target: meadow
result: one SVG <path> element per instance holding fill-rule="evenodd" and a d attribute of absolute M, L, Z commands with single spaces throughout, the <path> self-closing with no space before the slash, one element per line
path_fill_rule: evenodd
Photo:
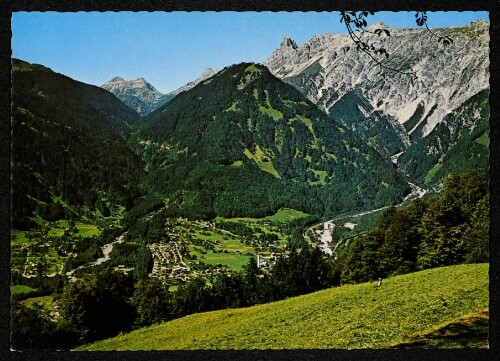
<path fill-rule="evenodd" d="M 151 350 L 200 349 L 320 349 L 337 348 L 346 349 L 399 347 L 421 338 L 431 339 L 432 333 L 453 323 L 464 323 L 468 320 L 488 313 L 488 264 L 469 264 L 437 268 L 385 279 L 381 287 L 376 287 L 376 282 L 346 285 L 280 301 L 241 309 L 231 309 L 190 315 L 179 319 L 141 329 L 106 340 L 79 347 L 78 350 Z M 484 338 L 469 347 L 485 347 L 487 343 Z M 476 327 L 477 323 L 472 322 L 470 327 Z M 431 341 L 427 346 L 434 347 Z"/>
<path fill-rule="evenodd" d="M 257 250 L 260 254 L 268 256 L 271 252 L 272 247 L 266 247 L 259 239 L 271 235 L 276 237 L 276 247 L 282 248 L 288 240 L 287 236 L 280 231 L 281 225 L 291 221 L 309 216 L 308 214 L 293 209 L 283 208 L 278 210 L 275 214 L 261 218 L 239 217 L 241 218 L 227 218 L 217 217 L 215 220 L 215 227 L 210 229 L 205 228 L 202 223 L 194 222 L 178 225 L 176 229 L 181 232 L 191 228 L 190 233 L 196 241 L 189 245 L 188 249 L 190 256 L 196 256 L 196 259 L 208 265 L 214 266 L 221 264 L 230 268 L 236 271 L 240 271 L 247 264 L 251 257 Z M 240 223 L 252 229 L 252 236 L 243 243 L 243 237 L 225 230 L 217 228 L 217 222 Z"/>

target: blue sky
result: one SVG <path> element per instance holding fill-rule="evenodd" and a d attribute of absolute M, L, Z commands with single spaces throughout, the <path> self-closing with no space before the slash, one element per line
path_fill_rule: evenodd
<path fill-rule="evenodd" d="M 292 37 L 299 46 L 315 35 L 326 32 L 334 33 L 345 33 L 345 28 L 339 22 L 339 13 L 335 12 L 175 12 L 171 13 L 159 12 L 83 12 L 69 13 L 47 12 L 17 12 L 12 15 L 12 56 L 29 62 L 42 64 L 58 72 L 89 84 L 100 85 L 117 75 L 127 79 L 145 78 L 164 94 L 198 77 L 206 67 L 220 68 L 245 61 L 262 62 L 275 50 L 286 34 Z M 428 12 L 429 27 L 463 26 L 476 19 L 490 20 L 487 12 Z M 391 27 L 416 27 L 414 12 L 379 12 L 368 18 L 370 24 L 376 21 L 382 21 Z"/>

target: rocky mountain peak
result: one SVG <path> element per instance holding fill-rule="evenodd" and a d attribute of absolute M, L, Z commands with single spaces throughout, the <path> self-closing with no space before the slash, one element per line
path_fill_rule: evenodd
<path fill-rule="evenodd" d="M 153 92 L 157 92 L 159 93 L 153 85 L 148 82 L 148 81 L 141 77 L 141 78 L 138 79 L 131 82 L 138 88 L 143 88 L 149 90 Z"/>
<path fill-rule="evenodd" d="M 153 111 L 170 100 L 181 92 L 191 89 L 199 83 L 208 79 L 218 73 L 218 70 L 213 68 L 206 68 L 196 80 L 192 81 L 177 89 L 167 94 L 161 94 L 155 87 L 142 77 L 134 80 L 126 80 L 121 77 L 117 76 L 113 78 L 101 86 L 115 95 L 131 108 L 143 116 Z"/>
<path fill-rule="evenodd" d="M 465 27 L 441 28 L 442 35 L 453 37 L 454 44 L 445 48 L 436 39 L 430 38 L 425 29 L 417 28 L 391 29 L 391 36 L 376 37 L 375 47 L 383 47 L 391 56 L 393 67 L 406 71 L 412 71 L 415 75 L 410 75 L 387 70 L 379 66 L 363 52 L 357 51 L 354 43 L 348 34 L 327 35 L 317 35 L 296 49 L 280 45 L 264 63 L 275 76 L 294 86 L 313 102 L 328 113 L 331 107 L 346 94 L 356 88 L 363 89 L 363 95 L 375 110 L 394 119 L 408 128 L 408 133 L 414 137 L 427 136 L 444 117 L 472 96 L 489 87 L 489 35 L 487 22 L 479 20 Z M 388 28 L 385 24 L 377 22 L 369 26 L 371 30 Z"/>
<path fill-rule="evenodd" d="M 306 42 L 305 42 L 303 46 L 296 50 L 300 51 L 310 51 L 311 49 L 318 48 L 333 41 L 336 41 L 337 37 L 328 32 L 327 32 L 316 35 Z"/>
<path fill-rule="evenodd" d="M 119 76 L 113 78 L 101 86 L 103 88 L 115 94 L 115 95 L 119 92 L 126 91 L 130 89 L 142 89 L 151 91 L 157 93 L 162 96 L 152 85 L 143 78 L 141 78 L 134 80 L 126 80 Z"/>
<path fill-rule="evenodd" d="M 470 27 L 485 28 L 487 28 L 489 27 L 489 23 L 483 19 L 480 19 L 478 20 L 473 21 L 467 25 Z"/>
<path fill-rule="evenodd" d="M 384 23 L 380 21 L 377 21 L 367 28 L 367 30 L 372 31 L 377 30 L 375 29 L 380 29 L 384 30 L 385 29 L 389 29 L 389 26 Z"/>
<path fill-rule="evenodd" d="M 125 80 L 121 77 L 118 76 L 114 77 L 105 84 L 120 82 L 122 82 Z"/>
<path fill-rule="evenodd" d="M 142 78 L 134 80 L 126 80 L 121 77 L 115 77 L 100 87 L 102 87 L 115 95 L 127 105 L 141 115 L 144 115 L 150 112 L 170 99 L 171 98 L 156 90 L 146 79 Z"/>
<path fill-rule="evenodd" d="M 201 77 L 206 79 L 214 75 L 219 71 L 213 68 L 208 68 L 204 70 L 201 76 Z"/>
<path fill-rule="evenodd" d="M 202 73 L 196 80 L 189 82 L 183 86 L 169 93 L 170 97 L 174 97 L 177 95 L 194 87 L 201 82 L 206 80 L 211 77 L 217 73 L 218 73 L 218 70 L 213 68 L 206 68 Z"/>
<path fill-rule="evenodd" d="M 290 36 L 286 35 L 280 45 L 280 48 L 286 47 L 287 48 L 297 49 L 298 47 L 296 43 Z"/>

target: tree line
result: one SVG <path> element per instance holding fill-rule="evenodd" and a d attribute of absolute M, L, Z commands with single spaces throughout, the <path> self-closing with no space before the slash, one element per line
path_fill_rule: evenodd
<path fill-rule="evenodd" d="M 488 262 L 489 199 L 488 184 L 488 174 L 486 170 L 449 175 L 439 196 L 415 200 L 404 209 L 388 208 L 378 219 L 374 227 L 364 234 L 351 239 L 347 248 L 339 257 L 339 264 L 341 268 L 341 278 L 343 282 L 360 282 L 435 267 L 464 263 Z"/>

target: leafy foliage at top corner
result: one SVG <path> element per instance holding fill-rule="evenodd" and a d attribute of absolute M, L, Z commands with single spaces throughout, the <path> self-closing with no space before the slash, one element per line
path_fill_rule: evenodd
<path fill-rule="evenodd" d="M 371 30 L 367 28 L 368 24 L 366 18 L 370 15 L 374 15 L 374 12 L 360 11 L 340 11 L 340 22 L 345 24 L 346 28 L 351 39 L 355 44 L 357 49 L 368 55 L 375 63 L 383 68 L 391 70 L 401 74 L 415 75 L 414 71 L 406 71 L 392 67 L 387 63 L 380 60 L 378 55 L 384 55 L 386 60 L 391 56 L 383 46 L 374 46 L 363 34 L 368 33 L 375 34 L 379 37 L 383 34 L 390 37 L 390 31 L 387 29 L 377 29 Z M 427 23 L 428 18 L 426 11 L 418 11 L 415 13 L 416 23 L 419 27 L 424 27 L 431 35 L 431 37 L 437 37 L 439 45 L 447 46 L 453 44 L 454 40 L 450 36 L 440 34 L 440 33 L 430 29 Z"/>

